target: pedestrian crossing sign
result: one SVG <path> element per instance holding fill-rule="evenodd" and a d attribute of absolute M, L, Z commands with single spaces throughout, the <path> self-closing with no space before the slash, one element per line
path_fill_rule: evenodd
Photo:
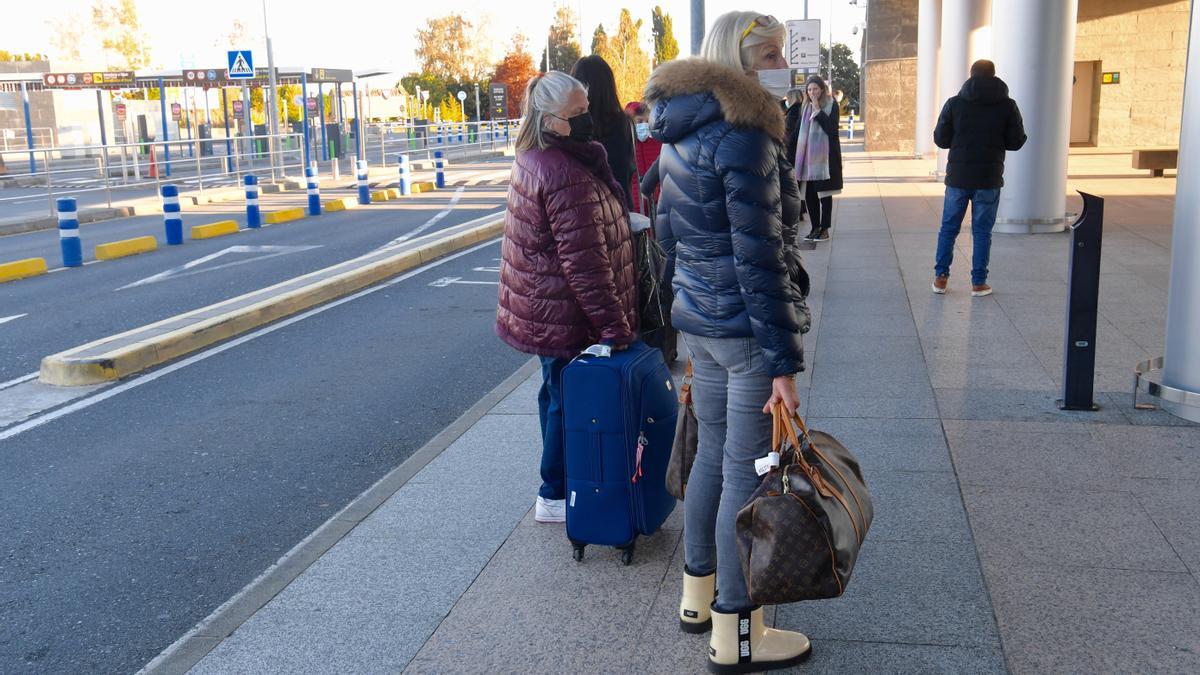
<path fill-rule="evenodd" d="M 253 79 L 255 74 L 253 64 L 252 55 L 250 50 L 230 50 L 228 53 L 228 75 L 229 79 Z"/>

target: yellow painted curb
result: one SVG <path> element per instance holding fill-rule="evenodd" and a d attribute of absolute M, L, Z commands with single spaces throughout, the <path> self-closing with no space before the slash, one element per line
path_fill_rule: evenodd
<path fill-rule="evenodd" d="M 439 258 L 500 236 L 504 228 L 503 216 L 496 213 L 450 229 L 450 233 L 435 233 L 410 241 L 413 248 L 398 252 L 378 251 L 247 294 L 43 358 L 40 370 L 40 382 L 60 386 L 90 385 L 121 379 L 326 302 L 343 297 Z"/>
<path fill-rule="evenodd" d="M 305 217 L 306 211 L 304 207 L 298 207 L 269 212 L 263 214 L 264 223 L 275 224 L 302 219 Z"/>
<path fill-rule="evenodd" d="M 236 221 L 228 220 L 203 225 L 199 225 L 191 227 L 191 238 L 195 240 L 214 238 L 231 234 L 235 234 L 239 231 L 239 227 Z"/>
<path fill-rule="evenodd" d="M 29 258 L 6 263 L 0 263 L 0 283 L 45 274 L 47 271 L 47 265 L 44 258 Z"/>
<path fill-rule="evenodd" d="M 412 184 L 411 188 L 411 192 L 415 194 L 427 192 L 431 192 L 436 190 L 436 183 L 433 181 L 417 181 Z"/>
<path fill-rule="evenodd" d="M 398 199 L 400 196 L 400 192 L 398 188 L 388 188 L 386 191 L 389 199 Z"/>
<path fill-rule="evenodd" d="M 332 199 L 324 202 L 323 206 L 326 211 L 331 212 L 342 211 L 352 209 L 357 207 L 357 199 L 353 197 L 347 197 L 345 198 Z"/>
<path fill-rule="evenodd" d="M 382 190 L 377 190 L 370 193 L 370 195 L 372 202 L 379 201 L 386 201 L 390 199 L 389 189 L 384 189 Z"/>
<path fill-rule="evenodd" d="M 152 236 L 141 237 L 100 244 L 95 247 L 95 257 L 100 260 L 107 260 L 119 258 L 156 250 L 158 241 Z"/>

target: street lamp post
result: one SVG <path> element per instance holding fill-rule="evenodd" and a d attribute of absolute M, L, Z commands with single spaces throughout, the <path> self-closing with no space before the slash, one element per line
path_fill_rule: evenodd
<path fill-rule="evenodd" d="M 273 53 L 273 44 L 269 34 L 269 30 L 266 5 L 266 0 L 262 0 L 262 4 L 264 19 L 264 32 L 266 43 L 268 63 L 269 105 L 264 106 L 268 111 L 268 121 L 270 125 L 269 154 L 273 175 L 278 157 L 275 151 L 277 138 L 279 131 L 277 87 L 277 83 Z"/>

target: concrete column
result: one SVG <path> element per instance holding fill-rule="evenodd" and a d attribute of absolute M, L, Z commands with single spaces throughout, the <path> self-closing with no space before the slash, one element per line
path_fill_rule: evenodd
<path fill-rule="evenodd" d="M 914 154 L 918 157 L 930 156 L 936 148 L 933 142 L 933 131 L 941 104 L 938 94 L 938 54 L 941 37 L 941 22 L 942 0 L 920 0 L 918 26 L 918 68 Z"/>
<path fill-rule="evenodd" d="M 1200 9 L 1193 0 L 1191 11 L 1190 30 L 1179 152 L 1177 186 L 1184 187 L 1176 192 L 1163 376 L 1163 384 L 1200 398 L 1200 332 L 1200 191 L 1188 188 L 1200 179 Z M 1200 407 L 1162 401 L 1163 408 L 1176 415 L 1194 422 L 1200 422 Z"/>
<path fill-rule="evenodd" d="M 939 75 L 939 95 L 942 100 L 938 102 L 938 113 L 944 100 L 958 93 L 962 85 L 968 78 L 971 63 L 981 58 L 989 58 L 991 49 L 991 0 L 942 0 Z M 948 153 L 945 149 L 938 152 L 938 175 L 944 175 Z M 935 123 L 937 111 L 934 115 Z"/>
<path fill-rule="evenodd" d="M 691 0 L 690 5 L 691 28 L 690 32 L 691 36 L 690 44 L 692 56 L 699 56 L 706 30 L 705 21 L 705 0 Z"/>
<path fill-rule="evenodd" d="M 1006 82 L 1022 113 L 1028 140 L 1022 151 L 1008 154 L 995 231 L 1011 233 L 1059 232 L 1066 228 L 1066 189 L 1076 22 L 1079 0 L 1005 0 L 994 16 L 995 58 L 998 76 Z"/>

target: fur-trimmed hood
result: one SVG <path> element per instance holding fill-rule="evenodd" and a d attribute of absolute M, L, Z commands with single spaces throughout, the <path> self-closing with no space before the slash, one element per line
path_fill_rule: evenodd
<path fill-rule="evenodd" d="M 651 125 L 653 137 L 672 144 L 700 127 L 722 118 L 734 126 L 763 130 L 778 142 L 783 142 L 785 135 L 785 123 L 780 103 L 753 78 L 734 68 L 696 58 L 686 58 L 661 64 L 653 72 L 647 84 L 644 96 L 652 111 Z"/>

